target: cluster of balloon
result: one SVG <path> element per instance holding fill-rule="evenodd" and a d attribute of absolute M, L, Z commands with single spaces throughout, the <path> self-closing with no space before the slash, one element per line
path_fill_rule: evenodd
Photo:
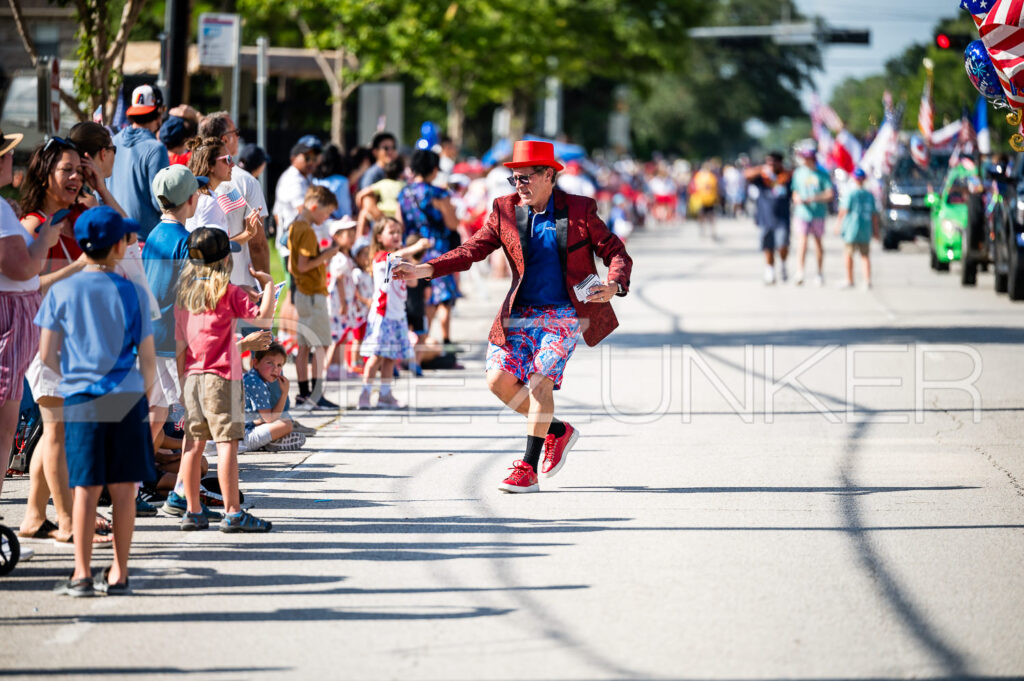
<path fill-rule="evenodd" d="M 430 149 L 439 143 L 439 131 L 437 125 L 431 121 L 425 121 L 421 126 L 421 135 L 416 144 L 416 149 Z"/>
<path fill-rule="evenodd" d="M 983 42 L 979 39 L 971 42 L 964 51 L 964 65 L 969 79 L 982 96 L 991 102 L 996 108 L 1007 109 L 1011 108 L 1006 98 L 995 67 Z M 1013 109 L 1006 117 L 1007 123 L 1012 126 L 1018 127 L 1018 131 L 1009 138 L 1010 145 L 1016 151 L 1024 151 L 1024 136 L 1020 129 L 1022 121 L 1022 113 L 1020 109 Z M 968 4 L 968 0 L 963 1 Z"/>

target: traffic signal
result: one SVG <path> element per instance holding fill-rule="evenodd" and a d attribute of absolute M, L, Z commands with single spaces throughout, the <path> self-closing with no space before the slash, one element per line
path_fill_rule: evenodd
<path fill-rule="evenodd" d="M 945 32 L 939 31 L 934 36 L 934 43 L 939 49 L 946 50 L 954 50 L 963 51 L 971 41 L 977 37 L 967 33 L 957 33 Z"/>

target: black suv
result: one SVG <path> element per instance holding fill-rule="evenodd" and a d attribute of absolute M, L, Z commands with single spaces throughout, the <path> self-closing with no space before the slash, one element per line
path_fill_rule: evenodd
<path fill-rule="evenodd" d="M 1019 153 L 1016 158 L 1005 182 L 998 182 L 999 192 L 990 199 L 985 232 L 985 248 L 994 272 L 994 285 L 997 293 L 1008 293 L 1010 300 L 1024 300 L 1024 225 L 1024 153 Z"/>
<path fill-rule="evenodd" d="M 901 241 L 911 241 L 917 236 L 929 237 L 931 228 L 931 207 L 925 202 L 929 191 L 936 191 L 941 188 L 949 162 L 949 153 L 933 152 L 927 170 L 918 166 L 904 146 L 894 161 L 892 172 L 883 179 L 883 189 L 881 219 L 882 246 L 888 250 L 897 249 Z"/>

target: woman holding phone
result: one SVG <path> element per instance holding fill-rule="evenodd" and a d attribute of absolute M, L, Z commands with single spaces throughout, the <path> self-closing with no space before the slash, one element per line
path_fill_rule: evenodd
<path fill-rule="evenodd" d="M 46 220 L 34 238 L 26 233 L 9 203 L 0 197 L 0 472 L 6 471 L 16 428 L 23 387 L 23 376 L 29 363 L 38 350 L 39 330 L 33 321 L 41 301 L 38 276 L 50 246 L 56 244 L 58 227 Z M 21 134 L 4 135 L 0 129 L 0 187 L 10 184 L 13 177 L 13 151 L 23 138 Z M 4 477 L 0 475 L 0 488 Z"/>
<path fill-rule="evenodd" d="M 79 201 L 85 181 L 81 155 L 73 142 L 58 137 L 54 137 L 32 153 L 21 189 L 22 225 L 31 237 L 35 237 L 38 229 L 48 222 L 60 220 L 60 236 L 50 249 L 38 279 L 42 295 L 55 283 L 81 270 L 85 265 L 81 250 L 73 236 L 74 221 L 88 207 Z M 37 354 L 25 372 L 33 397 L 40 408 L 43 424 L 43 433 L 37 445 L 30 467 L 30 487 L 26 511 L 19 533 L 22 538 L 49 539 L 71 547 L 72 539 L 71 519 L 72 497 L 69 485 L 64 443 L 63 400 L 58 390 L 60 376 L 41 362 Z M 52 495 L 57 517 L 56 525 L 46 518 L 46 505 Z M 109 537 L 97 536 L 99 541 L 109 541 Z"/>

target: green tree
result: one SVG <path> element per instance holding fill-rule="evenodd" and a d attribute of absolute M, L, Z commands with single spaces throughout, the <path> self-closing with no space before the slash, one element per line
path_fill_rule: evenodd
<path fill-rule="evenodd" d="M 75 73 L 75 94 L 62 92 L 62 99 L 75 113 L 80 120 L 84 120 L 90 112 L 103 105 L 104 120 L 109 120 L 113 112 L 118 86 L 121 80 L 126 46 L 130 34 L 144 6 L 144 0 L 73 0 L 61 0 L 57 3 L 63 6 L 73 4 L 79 28 L 77 35 L 78 43 L 76 54 L 79 63 Z M 34 45 L 26 29 L 19 0 L 9 0 L 15 22 L 24 45 L 34 64 L 39 60 Z"/>
<path fill-rule="evenodd" d="M 813 71 L 821 66 L 818 46 L 779 45 L 767 39 L 735 39 L 712 41 L 699 40 L 689 43 L 684 68 L 646 77 L 630 103 L 637 151 L 645 155 L 657 150 L 695 156 L 707 156 L 740 151 L 749 147 L 752 141 L 745 131 L 745 122 L 756 118 L 770 125 L 784 118 L 804 115 L 799 93 L 803 87 L 810 84 Z M 801 18 L 791 0 L 723 0 L 711 11 L 710 23 L 714 25 L 767 25 L 777 20 L 782 10 L 787 9 L 795 22 Z"/>
<path fill-rule="evenodd" d="M 973 107 L 979 94 L 965 75 L 962 51 L 954 49 L 941 49 L 934 45 L 914 44 L 886 63 L 883 73 L 859 79 L 848 79 L 838 86 L 831 97 L 831 104 L 850 130 L 856 134 L 864 134 L 879 124 L 883 114 L 881 101 L 883 92 L 888 89 L 895 99 L 906 102 L 902 128 L 909 130 L 916 129 L 921 97 L 926 77 L 923 61 L 926 57 L 934 62 L 933 103 L 934 120 L 936 128 L 960 118 L 964 106 Z M 959 17 L 937 21 L 936 30 L 950 34 L 977 33 L 973 21 L 962 12 Z"/>

